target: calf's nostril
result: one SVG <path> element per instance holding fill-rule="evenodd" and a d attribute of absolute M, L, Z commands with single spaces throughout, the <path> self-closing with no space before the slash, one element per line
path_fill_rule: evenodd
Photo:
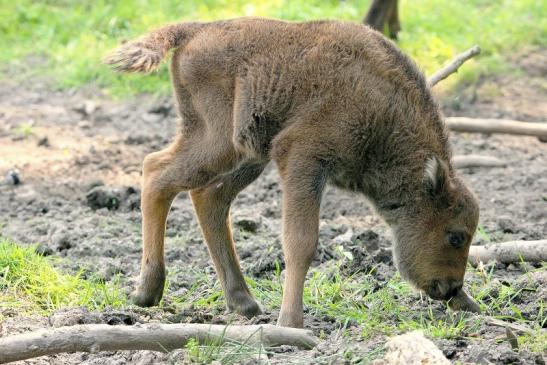
<path fill-rule="evenodd" d="M 442 282 L 438 280 L 432 280 L 427 290 L 426 289 L 428 296 L 429 296 L 433 299 L 439 300 L 444 298 L 448 288 L 447 285 Z"/>
<path fill-rule="evenodd" d="M 451 289 L 448 295 L 448 296 L 447 300 L 448 299 L 455 297 L 458 293 L 458 292 L 460 289 L 459 287 L 455 287 Z"/>
<path fill-rule="evenodd" d="M 431 292 L 433 295 L 438 297 L 438 296 L 442 294 L 442 290 L 441 283 L 437 280 L 433 280 L 432 284 L 431 285 Z"/>
<path fill-rule="evenodd" d="M 449 290 L 447 290 L 446 297 L 447 301 L 448 300 L 452 298 L 455 297 L 462 288 L 463 287 L 463 283 L 460 281 L 451 281 L 449 286 Z"/>
<path fill-rule="evenodd" d="M 431 281 L 429 286 L 427 290 L 427 294 L 433 299 L 440 300 L 449 300 L 455 296 L 457 296 L 463 285 L 461 281 L 451 280 L 440 280 L 436 279 Z"/>

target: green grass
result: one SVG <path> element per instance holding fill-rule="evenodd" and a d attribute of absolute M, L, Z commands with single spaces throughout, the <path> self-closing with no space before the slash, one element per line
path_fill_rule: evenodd
<path fill-rule="evenodd" d="M 239 342 L 233 341 L 225 341 L 224 336 L 212 339 L 204 344 L 200 344 L 197 340 L 191 339 L 185 346 L 185 355 L 189 362 L 193 364 L 208 364 L 214 361 L 224 365 L 236 364 L 252 357 L 259 357 L 268 353 L 263 346 L 258 346 L 248 341 Z M 248 337 L 250 339 L 255 333 Z"/>
<path fill-rule="evenodd" d="M 30 137 L 34 134 L 33 123 L 22 123 L 17 127 L 15 128 L 14 132 L 14 136 L 18 138 L 25 139 L 29 138 Z"/>
<path fill-rule="evenodd" d="M 73 0 L 50 0 L 44 1 L 22 0 L 14 1 L 0 0 L 0 43 L 2 47 L 0 62 L 16 71 L 20 78 L 43 75 L 53 78 L 60 87 L 78 87 L 88 83 L 94 83 L 116 95 L 127 95 L 144 92 L 155 93 L 168 93 L 170 89 L 165 64 L 158 73 L 150 76 L 132 75 L 116 75 L 101 64 L 102 57 L 122 40 L 137 36 L 162 24 L 182 20 L 210 20 L 250 15 L 296 20 L 308 20 L 325 18 L 360 21 L 368 8 L 369 0 L 278 0 L 272 1 L 258 0 L 244 1 L 210 0 L 202 1 L 148 0 L 132 1 L 126 0 L 85 2 Z M 470 62 L 463 68 L 458 80 L 471 81 L 485 74 L 513 71 L 506 62 L 506 57 L 530 46 L 545 46 L 547 42 L 547 2 L 534 0 L 502 0 L 498 1 L 476 0 L 442 2 L 438 0 L 401 0 L 402 29 L 399 45 L 416 60 L 427 73 L 433 72 L 454 55 L 476 43 L 484 49 L 481 58 Z M 443 84 L 450 85 L 453 81 Z"/>
<path fill-rule="evenodd" d="M 448 339 L 467 337 L 473 338 L 480 328 L 483 319 L 463 312 L 455 312 L 440 308 L 438 303 L 414 293 L 412 288 L 397 275 L 380 287 L 372 272 L 347 275 L 340 269 L 343 262 L 349 259 L 341 253 L 338 262 L 327 268 L 312 269 L 307 279 L 304 294 L 304 302 L 307 309 L 305 316 L 319 318 L 333 318 L 343 329 L 351 323 L 359 325 L 361 338 L 368 339 L 380 335 L 390 336 L 412 330 L 422 330 L 428 337 Z M 508 284 L 497 287 L 491 271 L 486 272 L 469 266 L 468 271 L 467 289 L 479 303 L 484 315 L 522 324 L 532 329 L 531 333 L 519 336 L 520 346 L 534 352 L 542 352 L 547 350 L 546 334 L 542 329 L 546 322 L 545 299 L 539 298 L 539 302 L 530 302 L 527 306 L 539 305 L 540 309 L 535 318 L 526 318 L 515 304 L 517 296 L 525 296 L 527 291 L 531 292 L 541 289 L 537 287 L 517 288 L 516 284 Z M 174 298 L 167 295 L 169 301 L 185 307 L 191 302 L 196 308 L 223 313 L 225 302 L 219 284 L 209 276 L 202 273 L 194 272 L 193 285 L 182 297 Z M 282 281 L 279 272 L 271 277 L 257 280 L 246 279 L 252 292 L 259 302 L 271 310 L 278 310 L 281 304 L 282 292 Z M 535 271 L 545 271 L 547 267 L 541 267 Z M 204 347 L 209 351 L 214 351 L 214 347 Z M 408 301 L 409 296 L 416 301 Z"/>
<path fill-rule="evenodd" d="M 365 340 L 384 335 L 389 336 L 412 330 L 423 330 L 429 337 L 448 339 L 467 337 L 472 341 L 481 326 L 482 318 L 464 313 L 445 311 L 439 304 L 419 295 L 397 275 L 380 286 L 374 275 L 374 270 L 348 275 L 343 266 L 353 259 L 340 250 L 337 259 L 322 267 L 312 269 L 307 280 L 304 295 L 307 316 L 325 320 L 334 320 L 340 328 L 339 336 L 351 338 L 357 334 L 347 332 L 346 328 L 352 325 L 359 325 L 358 337 Z M 21 247 L 0 237 L 0 313 L 7 309 L 15 309 L 19 313 L 35 313 L 46 315 L 62 307 L 84 306 L 92 310 L 102 310 L 108 307 L 122 307 L 127 305 L 125 295 L 121 293 L 116 283 L 105 283 L 99 280 L 84 279 L 79 275 L 69 275 L 57 269 L 55 260 L 38 255 L 33 247 Z M 516 306 L 531 293 L 541 289 L 532 277 L 535 273 L 547 270 L 547 264 L 539 268 L 528 271 L 510 282 L 495 280 L 492 267 L 468 268 L 467 287 L 470 293 L 479 303 L 485 315 L 528 326 L 533 332 L 518 337 L 520 347 L 539 353 L 547 351 L 547 335 L 542 329 L 547 321 L 544 297 Z M 210 313 L 222 313 L 225 307 L 224 296 L 215 277 L 202 271 L 184 272 L 191 285 L 184 295 L 176 296 L 170 295 L 169 284 L 162 306 L 178 311 L 191 305 Z M 187 357 L 198 363 L 209 363 L 214 360 L 229 364 L 263 353 L 264 349 L 242 343 L 218 343 L 198 344 L 191 341 L 186 347 Z M 254 296 L 269 310 L 278 310 L 281 304 L 282 292 L 281 272 L 279 268 L 271 277 L 247 281 Z M 372 353 L 364 354 L 350 348 L 344 352 L 317 358 L 318 363 L 330 363 L 337 356 L 353 363 L 367 362 L 382 354 L 382 347 Z M 305 360 L 286 354 L 276 354 L 276 358 L 286 356 L 288 362 L 295 363 Z"/>
<path fill-rule="evenodd" d="M 119 307 L 125 304 L 126 298 L 115 284 L 83 279 L 80 275 L 71 275 L 61 272 L 53 266 L 53 260 L 43 257 L 36 253 L 34 247 L 21 247 L 0 237 L 0 295 L 2 299 L 0 303 L 0 313 L 4 309 L 16 309 L 22 312 L 47 314 L 53 311 L 64 307 L 83 306 L 93 310 L 101 310 L 107 307 Z"/>

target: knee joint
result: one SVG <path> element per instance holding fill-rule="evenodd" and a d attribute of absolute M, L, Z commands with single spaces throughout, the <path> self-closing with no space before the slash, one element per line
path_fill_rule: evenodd
<path fill-rule="evenodd" d="M 142 167 L 144 177 L 147 177 L 159 168 L 159 159 L 158 152 L 154 153 L 149 154 L 144 158 L 143 163 L 143 169 Z"/>

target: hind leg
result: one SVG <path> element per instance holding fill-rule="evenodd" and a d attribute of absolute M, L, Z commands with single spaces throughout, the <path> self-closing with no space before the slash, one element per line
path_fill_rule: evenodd
<path fill-rule="evenodd" d="M 143 174 L 141 203 L 142 219 L 143 251 L 140 276 L 137 288 L 132 294 L 132 301 L 139 306 L 150 306 L 157 305 L 162 297 L 165 280 L 164 247 L 164 239 L 166 220 L 172 202 L 179 192 L 195 188 L 205 184 L 209 178 L 206 174 L 202 173 L 194 166 L 200 166 L 200 161 L 190 161 L 189 146 L 184 143 L 181 136 L 169 147 L 161 151 L 146 156 L 143 165 Z"/>
<path fill-rule="evenodd" d="M 247 163 L 241 165 L 231 172 L 221 177 L 209 186 L 191 191 L 191 196 L 200 225 L 218 276 L 225 294 L 228 309 L 248 317 L 254 316 L 261 313 L 260 307 L 253 298 L 245 282 L 241 272 L 231 232 L 229 214 L 230 204 L 237 194 L 257 178 L 265 168 L 263 163 Z"/>

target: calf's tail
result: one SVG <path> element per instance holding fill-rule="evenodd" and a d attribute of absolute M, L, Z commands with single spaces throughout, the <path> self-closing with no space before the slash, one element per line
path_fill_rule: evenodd
<path fill-rule="evenodd" d="M 170 49 L 176 48 L 188 42 L 204 25 L 203 23 L 186 22 L 176 24 L 168 25 L 153 31 L 143 36 L 123 44 L 116 49 L 105 58 L 104 63 L 111 65 L 117 72 L 137 72 L 148 73 L 155 70 L 159 65 Z"/>

